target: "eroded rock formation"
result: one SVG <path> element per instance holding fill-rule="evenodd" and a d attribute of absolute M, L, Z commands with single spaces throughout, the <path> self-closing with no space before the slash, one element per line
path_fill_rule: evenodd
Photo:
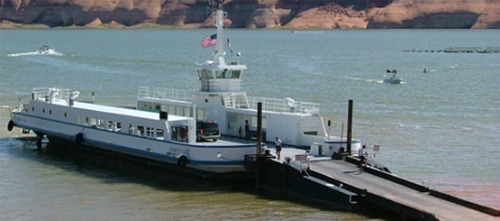
<path fill-rule="evenodd" d="M 346 28 L 494 28 L 500 28 L 500 0 L 348 0 L 224 0 L 224 8 L 228 13 L 225 25 L 235 28 L 282 28 L 299 29 L 316 28 L 323 29 Z M 211 26 L 213 22 L 213 11 L 216 0 L 0 0 L 0 21 L 3 27 L 8 27 L 17 24 L 41 24 L 49 27 L 72 26 L 93 27 L 99 24 L 120 27 L 133 27 L 145 24 L 168 25 L 184 28 L 194 28 Z"/>

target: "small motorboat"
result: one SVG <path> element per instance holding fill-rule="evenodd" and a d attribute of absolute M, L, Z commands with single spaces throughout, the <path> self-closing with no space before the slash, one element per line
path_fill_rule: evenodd
<path fill-rule="evenodd" d="M 46 45 L 43 45 L 38 51 L 39 54 L 47 54 L 49 53 L 51 49 Z"/>
<path fill-rule="evenodd" d="M 59 52 L 56 52 L 55 49 L 48 47 L 50 46 L 44 45 L 43 46 L 39 48 L 36 52 L 31 52 L 31 54 L 38 55 L 44 55 L 59 56 L 63 56 L 63 54 Z"/>
<path fill-rule="evenodd" d="M 423 73 L 431 73 L 435 72 L 435 70 L 426 68 L 424 68 Z"/>
<path fill-rule="evenodd" d="M 398 70 L 392 69 L 388 69 L 387 71 L 386 69 L 387 75 L 389 75 L 391 76 L 387 78 L 382 82 L 387 83 L 396 84 L 400 84 L 402 80 L 402 78 L 396 77 L 397 71 Z"/>

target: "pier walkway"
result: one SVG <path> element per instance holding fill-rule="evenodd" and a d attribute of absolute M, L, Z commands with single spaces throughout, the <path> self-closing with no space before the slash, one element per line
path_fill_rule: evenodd
<path fill-rule="evenodd" d="M 308 155 L 305 150 L 290 148 L 283 148 L 280 159 L 275 158 L 268 161 L 261 174 L 263 187 L 267 190 L 277 193 L 284 197 L 301 200 L 305 199 L 336 208 L 349 211 L 370 210 L 377 210 L 386 211 L 400 215 L 405 220 L 417 220 L 434 221 L 439 220 L 462 221 L 478 220 L 485 221 L 500 221 L 500 211 L 462 199 L 446 193 L 431 189 L 415 182 L 390 173 L 386 168 L 376 168 L 375 163 L 371 162 L 373 166 L 368 165 L 361 170 L 358 166 L 359 160 L 353 157 L 344 157 L 338 160 L 334 160 L 329 157 L 313 157 Z M 276 151 L 272 150 L 273 156 Z"/>
<path fill-rule="evenodd" d="M 401 184 L 385 177 L 368 172 L 369 168 L 365 169 L 365 172 L 361 172 L 355 164 L 342 160 L 326 160 L 322 161 L 314 161 L 310 163 L 310 171 L 332 179 L 347 186 L 351 186 L 365 191 L 364 201 L 384 207 L 393 210 L 409 210 L 404 213 L 416 213 L 410 210 L 418 211 L 421 215 L 426 213 L 427 217 L 420 217 L 424 220 L 432 219 L 443 220 L 465 221 L 476 220 L 499 220 L 499 218 L 450 201 L 433 195 L 431 191 L 422 186 L 392 175 L 387 175 L 402 180 Z"/>

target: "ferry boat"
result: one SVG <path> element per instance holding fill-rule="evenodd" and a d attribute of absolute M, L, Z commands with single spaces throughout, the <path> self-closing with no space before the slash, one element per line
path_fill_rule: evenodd
<path fill-rule="evenodd" d="M 41 141 L 43 137 L 56 141 L 60 140 L 145 159 L 214 174 L 245 173 L 245 156 L 271 152 L 255 142 L 257 122 L 257 103 L 262 103 L 263 108 L 262 115 L 263 128 L 262 141 L 272 142 L 278 136 L 285 145 L 310 148 L 310 153 L 315 156 L 331 157 L 334 152 L 346 145 L 346 139 L 338 138 L 328 135 L 327 124 L 320 115 L 319 104 L 308 102 L 299 102 L 289 98 L 284 99 L 256 98 L 248 97 L 241 89 L 241 78 L 247 67 L 238 60 L 226 62 L 223 35 L 223 20 L 226 15 L 220 4 L 216 12 L 216 22 L 217 34 L 209 36 L 207 44 L 212 44 L 215 49 L 213 60 L 196 64 L 200 85 L 200 89 L 188 95 L 176 90 L 140 87 L 136 109 L 107 106 L 78 100 L 79 92 L 75 90 L 56 88 L 34 88 L 29 103 L 20 105 L 13 112 L 7 128 L 10 132 L 15 127 L 21 128 L 25 131 L 33 131 L 38 137 L 37 146 L 41 146 Z M 221 136 L 211 137 L 211 142 L 199 138 L 196 125 L 200 122 L 217 122 Z M 352 140 L 352 153 L 356 153 L 361 145 L 360 140 Z M 186 95 L 191 99 L 180 99 Z"/>

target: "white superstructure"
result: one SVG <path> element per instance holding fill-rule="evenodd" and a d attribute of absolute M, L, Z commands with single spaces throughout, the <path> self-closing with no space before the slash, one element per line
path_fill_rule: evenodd
<path fill-rule="evenodd" d="M 346 139 L 332 136 L 328 132 L 327 123 L 320 115 L 320 104 L 309 102 L 301 102 L 288 98 L 279 99 L 271 98 L 250 97 L 242 90 L 241 81 L 247 66 L 239 62 L 240 52 L 236 53 L 236 60 L 226 61 L 226 52 L 224 48 L 225 41 L 223 33 L 223 22 L 226 15 L 219 7 L 216 15 L 217 41 L 214 47 L 213 59 L 195 65 L 199 81 L 199 88 L 195 91 L 160 88 L 139 87 L 138 92 L 137 109 L 155 112 L 163 111 L 171 114 L 195 118 L 199 120 L 213 120 L 217 122 L 223 135 L 251 139 L 256 137 L 257 119 L 257 103 L 261 102 L 263 106 L 263 136 L 262 141 L 273 142 L 276 137 L 280 137 L 285 145 L 300 147 L 311 147 L 311 154 L 318 156 L 330 156 L 341 146 L 346 147 Z M 361 145 L 360 140 L 352 140 L 351 152 L 356 154 Z"/>

